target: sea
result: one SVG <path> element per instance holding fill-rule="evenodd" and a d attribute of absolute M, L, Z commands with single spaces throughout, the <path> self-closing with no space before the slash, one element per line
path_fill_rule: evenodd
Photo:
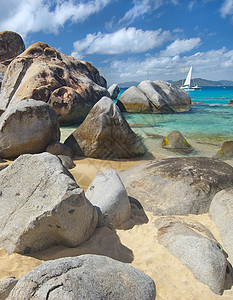
<path fill-rule="evenodd" d="M 179 130 L 185 137 L 199 142 L 220 143 L 226 140 L 233 140 L 233 106 L 228 105 L 229 101 L 233 98 L 233 86 L 220 87 L 202 87 L 202 90 L 188 91 L 192 102 L 199 103 L 196 105 L 192 105 L 189 111 L 183 113 L 165 114 L 136 114 L 126 113 L 124 114 L 126 119 L 133 129 L 137 131 L 137 128 L 140 128 L 140 133 L 144 138 L 153 134 L 158 135 L 167 136 L 172 130 Z M 119 96 L 127 89 L 121 89 Z"/>
<path fill-rule="evenodd" d="M 233 106 L 228 105 L 229 101 L 233 98 L 233 86 L 220 86 L 218 87 L 202 87 L 202 90 L 192 91 L 188 92 L 193 102 L 197 103 L 197 105 L 192 105 L 189 111 L 181 113 L 167 114 L 152 114 L 130 113 L 124 113 L 125 118 L 133 130 L 143 141 L 149 151 L 153 152 L 158 149 L 163 155 L 163 150 L 161 146 L 161 140 L 173 130 L 179 130 L 188 141 L 191 140 L 196 150 L 193 155 L 208 155 L 212 156 L 218 149 L 224 141 L 233 140 Z M 61 127 L 61 141 L 64 141 L 77 127 L 77 125 L 73 125 L 68 127 Z M 212 146 L 213 150 L 209 151 L 204 145 Z M 126 89 L 121 88 L 118 98 Z"/>

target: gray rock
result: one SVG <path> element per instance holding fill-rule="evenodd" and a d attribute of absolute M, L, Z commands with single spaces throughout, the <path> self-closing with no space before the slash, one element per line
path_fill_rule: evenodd
<path fill-rule="evenodd" d="M 28 154 L 22 155 L 6 168 L 0 172 L 0 209 L 1 213 L 0 226 L 1 237 L 0 246 L 10 254 L 15 252 L 18 253 L 26 254 L 43 250 L 55 245 L 65 245 L 69 247 L 75 247 L 90 238 L 96 228 L 97 220 L 97 211 L 85 197 L 83 190 L 77 185 L 72 176 L 61 163 L 58 157 L 45 152 L 46 153 L 32 155 Z"/>
<path fill-rule="evenodd" d="M 128 88 L 120 97 L 117 103 L 122 112 L 123 111 L 134 113 L 148 113 L 153 111 L 152 107 L 149 100 L 148 99 L 139 89 L 134 86 Z"/>
<path fill-rule="evenodd" d="M 207 229 L 203 228 L 204 226 L 197 222 L 187 223 L 183 220 L 176 218 L 162 218 L 161 222 L 158 227 L 158 239 L 159 243 L 166 247 L 171 254 L 179 259 L 193 274 L 197 280 L 209 286 L 212 291 L 217 294 L 222 294 L 224 287 L 226 273 L 227 263 L 224 252 L 218 242 L 214 239 L 212 235 Z"/>
<path fill-rule="evenodd" d="M 162 143 L 162 147 L 170 150 L 175 152 L 179 152 L 183 154 L 187 154 L 192 152 L 192 147 L 178 130 L 173 130 L 175 131 L 170 132 L 168 136 L 164 139 Z"/>
<path fill-rule="evenodd" d="M 31 271 L 21 278 L 15 287 L 11 292 L 7 300 L 19 299 L 22 300 L 58 299 L 67 300 L 81 300 L 85 299 L 92 300 L 105 300 L 109 299 L 114 300 L 127 300 L 131 299 L 138 300 L 151 300 L 155 299 L 155 285 L 153 281 L 149 276 L 134 268 L 126 264 L 107 257 L 94 255 L 80 255 L 82 256 L 63 258 L 45 262 L 38 267 Z"/>
<path fill-rule="evenodd" d="M 229 260 L 233 265 L 233 246 L 232 248 L 233 242 L 233 188 L 228 188 L 230 189 L 223 190 L 216 194 L 211 203 L 209 211 L 211 218 L 214 222 L 220 233 L 221 239 L 226 250 L 229 256 Z"/>
<path fill-rule="evenodd" d="M 143 206 L 145 210 L 152 211 L 154 215 L 172 215 L 198 214 L 208 212 L 211 201 L 216 193 L 223 189 L 233 186 L 233 168 L 229 165 L 216 159 L 205 157 L 177 157 L 175 158 L 169 158 L 157 161 L 152 161 L 141 164 L 131 169 L 119 172 L 120 176 L 129 196 L 136 198 Z"/>
<path fill-rule="evenodd" d="M 224 160 L 228 160 L 233 159 L 233 141 L 225 141 L 220 148 L 217 153 L 214 157 L 220 159 Z"/>
<path fill-rule="evenodd" d="M 109 95 L 111 99 L 117 99 L 118 95 L 120 91 L 120 89 L 118 85 L 116 84 L 111 85 L 108 89 Z"/>
<path fill-rule="evenodd" d="M 144 93 L 149 100 L 152 106 L 153 111 L 156 112 L 168 113 L 177 112 L 181 112 L 189 110 L 191 103 L 191 99 L 188 93 L 171 84 L 167 82 L 161 81 L 156 81 L 152 82 L 152 81 L 147 80 L 140 83 L 137 88 L 143 93 Z"/>
<path fill-rule="evenodd" d="M 116 171 L 111 169 L 98 173 L 88 188 L 86 192 L 86 196 L 89 201 L 96 207 L 99 215 L 99 219 L 98 223 L 99 227 L 106 226 L 110 228 L 115 228 L 129 219 L 131 210 L 130 202 L 125 189 Z"/>
<path fill-rule="evenodd" d="M 59 125 L 56 114 L 52 108 L 47 104 L 41 101 L 37 101 L 32 99 L 27 99 L 9 107 L 0 117 L 0 157 L 5 158 L 9 158 L 16 157 L 22 154 L 29 153 L 36 153 L 43 152 L 50 143 L 60 140 L 60 132 Z"/>
<path fill-rule="evenodd" d="M 8 296 L 11 291 L 14 287 L 18 281 L 19 279 L 14 277 L 10 277 L 5 280 L 1 281 L 0 282 L 0 298 L 1 300 L 5 300 Z"/>
<path fill-rule="evenodd" d="M 143 145 L 132 130 L 117 106 L 109 97 L 104 97 L 95 104 L 82 124 L 66 139 L 65 144 L 73 150 L 74 155 L 105 159 L 110 158 L 129 158 L 143 155 L 145 152 Z"/>
<path fill-rule="evenodd" d="M 71 148 L 70 148 L 66 145 L 58 141 L 53 143 L 52 143 L 47 146 L 46 151 L 47 152 L 48 152 L 55 155 L 60 155 L 69 156 L 71 158 L 73 157 L 73 153 Z"/>
<path fill-rule="evenodd" d="M 64 155 L 58 155 L 58 156 L 65 168 L 70 169 L 74 168 L 76 166 L 72 159 L 68 156 Z"/>

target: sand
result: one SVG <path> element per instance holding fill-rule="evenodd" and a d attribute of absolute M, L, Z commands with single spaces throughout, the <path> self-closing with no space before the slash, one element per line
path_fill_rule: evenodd
<path fill-rule="evenodd" d="M 57 246 L 42 252 L 34 254 L 30 256 L 15 254 L 9 255 L 2 249 L 0 249 L 0 281 L 10 276 L 20 277 L 43 262 L 47 260 L 70 256 L 75 256 L 88 253 L 105 255 L 129 264 L 137 268 L 152 277 L 156 285 L 157 295 L 156 299 L 172 300 L 177 299 L 181 300 L 184 299 L 233 299 L 233 289 L 228 279 L 225 291 L 222 296 L 215 295 L 207 286 L 197 281 L 191 272 L 166 250 L 166 248 L 159 244 L 157 240 L 157 230 L 153 223 L 157 218 L 150 213 L 138 208 L 135 204 L 132 204 L 131 219 L 116 230 L 111 230 L 105 227 L 96 229 L 94 235 L 87 241 L 78 247 L 74 248 L 69 248 L 62 246 Z M 104 161 L 90 158 L 75 160 L 76 166 L 74 169 L 70 170 L 79 185 L 85 190 L 98 172 L 105 169 L 113 168 L 117 171 L 130 168 L 152 157 L 148 155 L 141 160 Z M 217 230 L 214 224 L 210 219 L 207 213 L 202 215 L 193 215 L 187 216 L 190 218 L 201 223 L 209 229 L 218 241 L 222 244 Z M 160 159 L 166 156 L 155 152 L 154 159 Z"/>

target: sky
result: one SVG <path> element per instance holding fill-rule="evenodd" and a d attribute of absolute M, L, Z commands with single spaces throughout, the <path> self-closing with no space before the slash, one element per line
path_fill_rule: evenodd
<path fill-rule="evenodd" d="M 130 81 L 155 80 L 178 80 L 185 77 L 189 68 L 193 64 L 193 77 L 214 80 L 233 80 L 233 0 L 82 0 L 6 0 L 0 0 L 0 31 L 9 30 L 15 31 L 23 37 L 26 47 L 39 41 L 46 43 L 67 55 L 71 55 L 77 59 L 91 62 L 107 80 L 108 85 Z"/>

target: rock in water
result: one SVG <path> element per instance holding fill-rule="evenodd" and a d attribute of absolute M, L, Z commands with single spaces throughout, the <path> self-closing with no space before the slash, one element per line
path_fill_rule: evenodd
<path fill-rule="evenodd" d="M 154 300 L 156 292 L 154 282 L 149 276 L 134 268 L 126 264 L 107 257 L 94 255 L 80 255 L 82 256 L 63 258 L 45 262 L 22 277 L 9 295 L 8 300 L 18 299 L 22 300 L 45 299 L 57 299 L 68 300 L 82 299 L 95 300 L 99 299 L 106 300 L 127 300 L 131 299 L 136 300 Z"/>
<path fill-rule="evenodd" d="M 117 99 L 118 95 L 120 91 L 120 90 L 119 86 L 116 84 L 114 84 L 110 86 L 108 90 L 109 94 L 111 99 Z"/>
<path fill-rule="evenodd" d="M 217 153 L 214 157 L 220 159 L 224 160 L 233 159 L 233 141 L 225 141 L 220 148 Z"/>
<path fill-rule="evenodd" d="M 221 239 L 226 250 L 229 256 L 229 261 L 230 259 L 231 264 L 233 264 L 233 247 L 232 249 L 233 241 L 233 228 L 232 224 L 233 218 L 233 188 L 228 188 L 230 189 L 223 190 L 216 194 L 211 203 L 209 212 L 212 220 L 213 220 L 220 233 Z"/>
<path fill-rule="evenodd" d="M 176 218 L 162 218 L 156 221 L 160 221 L 158 232 L 158 239 L 159 243 L 166 247 L 170 253 L 179 259 L 193 274 L 197 280 L 209 286 L 212 291 L 217 294 L 223 294 L 227 264 L 223 249 L 210 232 L 201 224 L 197 222 L 191 222 L 187 223 L 183 220 Z"/>
<path fill-rule="evenodd" d="M 171 84 L 167 82 L 161 81 L 151 81 L 147 80 L 140 83 L 137 88 L 129 88 L 126 92 L 122 94 L 118 102 L 120 108 L 124 109 L 128 112 L 143 112 L 166 113 L 183 112 L 189 110 L 191 104 L 191 100 L 190 96 L 186 92 Z"/>
<path fill-rule="evenodd" d="M 77 122 L 81 122 L 85 117 L 92 106 L 103 96 L 108 94 L 106 87 L 106 80 L 100 76 L 98 70 L 89 63 L 79 61 L 70 56 L 69 57 L 44 43 L 39 42 L 32 45 L 16 58 L 12 62 L 9 66 L 3 80 L 2 85 L 0 99 L 0 111 L 5 111 L 9 103 L 15 103 L 27 98 L 49 102 L 58 114 L 61 119 L 67 124 Z"/>
<path fill-rule="evenodd" d="M 27 153 L 38 153 L 44 151 L 49 144 L 60 140 L 60 131 L 56 113 L 54 111 L 49 105 L 41 101 L 37 101 L 32 99 L 27 99 L 9 107 L 0 118 L 0 157 L 5 158 L 12 158 Z"/>
<path fill-rule="evenodd" d="M 172 151 L 179 152 L 185 154 L 191 153 L 192 151 L 192 147 L 178 130 L 174 130 L 164 139 L 162 143 L 162 147 L 168 149 Z"/>
<path fill-rule="evenodd" d="M 111 169 L 98 173 L 88 188 L 86 192 L 86 196 L 89 201 L 96 207 L 99 215 L 99 219 L 98 224 L 100 227 L 105 226 L 112 228 L 116 228 L 121 224 L 127 221 L 130 217 L 131 208 L 129 199 L 126 191 L 116 171 Z"/>
<path fill-rule="evenodd" d="M 152 112 L 152 108 L 149 100 L 139 89 L 134 86 L 133 86 L 129 88 L 128 88 L 120 97 L 117 103 L 122 112 L 123 111 L 134 113 L 147 113 Z"/>
<path fill-rule="evenodd" d="M 86 198 L 83 191 L 76 183 L 71 175 L 56 156 L 46 153 L 32 155 L 28 154 L 22 155 L 6 168 L 0 172 L 0 184 L 1 188 L 0 197 L 0 209 L 1 213 L 0 224 L 0 230 L 1 234 L 0 245 L 10 254 L 15 252 L 17 253 L 26 254 L 43 250 L 55 245 L 65 245 L 69 247 L 75 247 L 90 238 L 96 228 L 97 220 L 97 214 L 96 210 Z"/>
<path fill-rule="evenodd" d="M 140 201 L 145 210 L 152 211 L 154 215 L 173 215 L 199 214 L 208 212 L 210 204 L 215 194 L 221 190 L 233 186 L 233 168 L 229 165 L 216 159 L 205 157 L 179 157 L 175 158 L 169 158 L 158 161 L 152 161 L 141 164 L 128 170 L 118 172 L 127 191 L 128 195 Z"/>
<path fill-rule="evenodd" d="M 95 104 L 82 124 L 66 139 L 65 144 L 73 150 L 74 155 L 105 159 L 110 158 L 128 158 L 143 155 L 145 151 L 143 145 L 132 130 L 116 105 L 109 97 L 104 97 Z"/>

